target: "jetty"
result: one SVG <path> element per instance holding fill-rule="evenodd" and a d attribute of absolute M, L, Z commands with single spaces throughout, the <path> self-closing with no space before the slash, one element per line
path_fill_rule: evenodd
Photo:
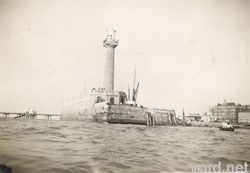
<path fill-rule="evenodd" d="M 30 119 L 37 119 L 54 120 L 59 120 L 61 119 L 61 115 L 59 114 L 51 114 L 43 113 L 39 113 L 33 112 L 35 113 L 25 112 L 0 112 L 0 118 L 4 118 L 6 119 L 10 118 L 17 119 L 25 118 Z"/>

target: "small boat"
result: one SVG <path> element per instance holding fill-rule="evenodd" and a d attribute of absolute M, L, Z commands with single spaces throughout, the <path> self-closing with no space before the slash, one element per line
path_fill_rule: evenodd
<path fill-rule="evenodd" d="M 234 131 L 234 127 L 221 127 L 223 126 L 219 127 L 220 130 L 225 131 Z"/>
<path fill-rule="evenodd" d="M 230 124 L 229 125 L 229 121 L 225 121 L 225 123 L 224 121 L 220 127 L 219 125 L 219 129 L 223 131 L 234 131 L 234 127 Z"/>

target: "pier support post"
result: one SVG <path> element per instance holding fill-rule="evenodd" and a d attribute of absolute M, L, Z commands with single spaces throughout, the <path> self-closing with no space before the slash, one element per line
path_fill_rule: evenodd
<path fill-rule="evenodd" d="M 171 113 L 168 113 L 169 124 L 172 125 L 171 117 Z"/>

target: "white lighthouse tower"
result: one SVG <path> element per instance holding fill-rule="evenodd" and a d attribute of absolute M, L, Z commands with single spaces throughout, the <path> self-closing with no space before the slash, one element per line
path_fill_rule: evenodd
<path fill-rule="evenodd" d="M 104 80 L 103 87 L 105 88 L 106 92 L 111 93 L 115 92 L 114 91 L 114 67 L 115 49 L 118 45 L 119 44 L 115 37 L 116 31 L 114 30 L 109 30 L 108 29 L 106 38 L 103 42 L 103 45 L 106 49 L 106 59 L 105 63 Z"/>

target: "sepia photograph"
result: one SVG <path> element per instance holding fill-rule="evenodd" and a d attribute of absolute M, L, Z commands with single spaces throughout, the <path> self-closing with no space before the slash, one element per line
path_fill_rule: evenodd
<path fill-rule="evenodd" d="M 250 15 L 250 0 L 244 0 L 0 0 L 0 173 L 182 173 L 248 173 L 250 169 Z"/>

